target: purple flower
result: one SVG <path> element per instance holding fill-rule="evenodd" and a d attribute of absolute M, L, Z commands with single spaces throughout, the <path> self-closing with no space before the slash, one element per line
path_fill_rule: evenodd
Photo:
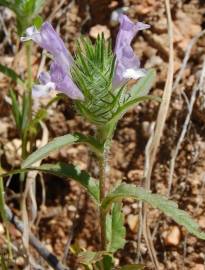
<path fill-rule="evenodd" d="M 140 68 L 140 62 L 137 56 L 135 55 L 133 50 L 131 46 L 131 43 L 133 39 L 139 30 L 141 30 L 149 28 L 150 26 L 146 24 L 140 22 L 134 23 L 125 15 L 120 15 L 119 22 L 120 20 L 120 29 L 117 36 L 116 41 L 115 49 L 116 61 L 116 69 L 114 78 L 113 83 L 113 87 L 117 87 L 124 83 L 128 79 L 137 79 L 146 75 L 146 71 L 145 70 Z"/>
<path fill-rule="evenodd" d="M 50 90 L 56 89 L 64 93 L 68 96 L 73 99 L 79 99 L 83 101 L 84 97 L 82 93 L 74 83 L 70 75 L 70 70 L 73 63 L 73 59 L 71 55 L 66 48 L 63 42 L 59 36 L 55 31 L 52 26 L 52 25 L 45 21 L 39 32 L 35 27 L 29 27 L 26 31 L 26 37 L 21 38 L 22 41 L 32 40 L 52 54 L 54 60 L 51 66 L 50 70 L 50 74 L 44 72 L 40 75 L 39 79 L 41 83 L 40 85 L 34 85 L 33 90 L 33 95 L 37 97 L 43 96 L 47 95 Z"/>

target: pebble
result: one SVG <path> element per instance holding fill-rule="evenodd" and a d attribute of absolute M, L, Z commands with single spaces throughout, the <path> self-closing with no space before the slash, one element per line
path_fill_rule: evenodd
<path fill-rule="evenodd" d="M 69 205 L 68 208 L 68 210 L 72 212 L 76 212 L 77 209 L 76 208 L 74 205 Z"/>
<path fill-rule="evenodd" d="M 191 269 L 194 270 L 204 270 L 205 268 L 203 264 L 197 264 Z"/>
<path fill-rule="evenodd" d="M 164 232 L 162 236 L 163 236 L 164 240 L 166 245 L 171 246 L 178 246 L 179 242 L 180 242 L 181 234 L 180 230 L 177 226 L 173 226 L 169 228 L 169 230 Z"/>
<path fill-rule="evenodd" d="M 0 223 L 0 234 L 2 234 L 2 236 L 5 232 L 5 231 L 4 227 L 2 223 Z"/>
<path fill-rule="evenodd" d="M 15 261 L 16 265 L 19 266 L 24 266 L 25 262 L 24 258 L 20 256 L 21 257 L 18 257 Z"/>
<path fill-rule="evenodd" d="M 131 214 L 129 215 L 128 215 L 127 219 L 127 223 L 129 227 L 132 232 L 136 232 L 138 225 L 138 216 L 136 215 Z"/>
<path fill-rule="evenodd" d="M 21 154 L 21 140 L 19 139 L 14 139 L 5 144 L 4 148 L 7 161 L 7 162 L 13 166 L 18 166 L 20 164 Z"/>
<path fill-rule="evenodd" d="M 102 25 L 98 25 L 100 24 L 96 25 L 92 27 L 91 28 L 89 34 L 92 38 L 97 39 L 98 35 L 102 33 L 104 33 L 105 40 L 109 39 L 111 35 L 110 30 L 106 27 L 108 26 Z"/>
<path fill-rule="evenodd" d="M 199 224 L 202 229 L 205 229 L 205 216 L 201 216 L 199 219 Z"/>
<path fill-rule="evenodd" d="M 125 205 L 124 207 L 123 205 L 123 212 L 126 216 L 127 215 L 131 213 L 131 208 L 129 206 Z"/>

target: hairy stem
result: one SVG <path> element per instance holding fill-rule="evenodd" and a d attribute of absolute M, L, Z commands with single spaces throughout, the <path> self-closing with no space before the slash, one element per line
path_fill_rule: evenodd
<path fill-rule="evenodd" d="M 105 171 L 106 165 L 106 158 L 104 154 L 102 157 L 99 157 L 99 174 L 100 192 L 100 202 L 102 202 L 105 196 L 105 183 L 106 175 Z M 101 248 L 102 250 L 106 250 L 106 216 L 104 212 L 103 212 L 101 208 L 100 209 L 100 220 L 101 238 Z"/>

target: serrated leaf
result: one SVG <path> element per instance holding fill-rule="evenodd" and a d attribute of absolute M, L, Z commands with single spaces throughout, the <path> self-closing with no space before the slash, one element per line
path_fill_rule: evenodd
<path fill-rule="evenodd" d="M 15 170 L 4 174 L 0 175 L 0 177 L 5 177 L 11 175 L 23 173 L 34 170 L 36 171 L 40 171 L 44 173 L 47 173 L 55 175 L 59 177 L 66 178 L 70 178 L 80 183 L 97 202 L 99 201 L 99 187 L 98 182 L 91 177 L 90 178 L 89 174 L 84 171 L 81 171 L 78 167 L 71 164 L 59 163 L 55 164 L 44 164 L 38 167 L 27 168 Z"/>
<path fill-rule="evenodd" d="M 123 266 L 119 269 L 122 270 L 140 270 L 144 269 L 144 266 L 140 264 L 131 264 Z"/>
<path fill-rule="evenodd" d="M 0 64 L 0 72 L 2 73 L 14 81 L 16 81 L 21 80 L 20 76 L 12 69 L 7 67 L 4 65 Z"/>
<path fill-rule="evenodd" d="M 146 76 L 145 76 L 138 81 L 131 89 L 129 92 L 130 96 L 130 98 L 129 100 L 135 99 L 140 97 L 145 96 L 148 94 L 156 79 L 156 71 L 154 69 L 150 69 L 149 71 L 148 69 Z"/>
<path fill-rule="evenodd" d="M 90 136 L 87 136 L 77 133 L 73 134 L 69 134 L 62 136 L 56 138 L 41 148 L 37 150 L 30 155 L 24 160 L 22 164 L 22 168 L 25 168 L 30 166 L 36 162 L 46 157 L 52 152 L 58 150 L 66 145 L 76 144 L 77 143 L 84 143 L 90 145 L 93 150 L 93 151 L 98 152 L 98 153 L 102 151 L 102 145 L 99 144 L 94 138 Z"/>
<path fill-rule="evenodd" d="M 124 247 L 126 240 L 125 242 L 126 231 L 124 225 L 124 216 L 122 212 L 122 207 L 121 203 L 115 203 L 112 208 L 111 215 L 107 215 L 106 226 L 106 234 L 108 242 L 107 249 L 107 251 L 115 253 L 114 252 Z"/>
<path fill-rule="evenodd" d="M 177 223 L 185 227 L 187 231 L 199 238 L 205 240 L 205 233 L 199 230 L 199 226 L 191 217 L 188 213 L 183 210 L 178 209 L 178 205 L 174 202 L 160 195 L 151 193 L 147 191 L 143 188 L 123 183 L 119 186 L 112 192 L 106 196 L 102 203 L 102 208 L 105 212 L 109 210 L 113 202 L 121 200 L 128 197 L 143 201 L 151 205 L 151 206 L 160 210 L 166 215 L 170 217 Z"/>

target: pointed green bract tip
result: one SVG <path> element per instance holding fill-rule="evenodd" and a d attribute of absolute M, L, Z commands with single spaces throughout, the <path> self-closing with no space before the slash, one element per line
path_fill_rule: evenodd
<path fill-rule="evenodd" d="M 118 104 L 120 100 L 119 91 L 114 91 L 112 87 L 112 83 L 115 69 L 115 58 L 111 46 L 111 42 L 106 42 L 103 33 L 97 37 L 95 44 L 92 44 L 91 39 L 82 37 L 77 43 L 77 49 L 75 61 L 71 73 L 74 81 L 79 88 L 83 93 L 85 100 L 82 102 L 76 102 L 76 106 L 78 111 L 91 122 L 97 125 L 102 125 L 111 119 L 113 114 L 117 109 Z"/>

